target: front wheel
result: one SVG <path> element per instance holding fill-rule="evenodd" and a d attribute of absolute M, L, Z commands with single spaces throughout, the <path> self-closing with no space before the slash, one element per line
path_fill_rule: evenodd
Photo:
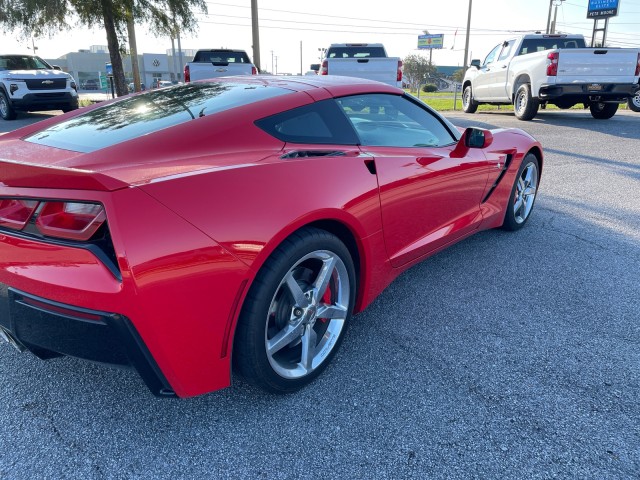
<path fill-rule="evenodd" d="M 517 90 L 514 99 L 514 112 L 516 117 L 521 120 L 526 121 L 533 119 L 537 114 L 539 106 L 539 99 L 532 97 L 530 84 L 522 84 Z"/>
<path fill-rule="evenodd" d="M 628 103 L 629 109 L 630 109 L 635 112 L 640 112 L 640 90 L 638 90 L 634 96 L 628 99 Z"/>
<path fill-rule="evenodd" d="M 619 104 L 615 103 L 592 103 L 589 108 L 592 116 L 596 119 L 608 119 L 614 116 L 618 109 Z"/>
<path fill-rule="evenodd" d="M 6 95 L 3 91 L 0 91 L 0 116 L 5 120 L 14 120 L 17 116 L 16 112 L 11 105 Z"/>
<path fill-rule="evenodd" d="M 475 113 L 478 107 L 478 103 L 473 99 L 472 88 L 469 84 L 463 91 L 462 100 L 462 108 L 465 113 Z"/>
<path fill-rule="evenodd" d="M 271 392 L 284 393 L 296 391 L 312 381 L 325 369 L 337 350 L 344 336 L 354 306 L 356 286 L 354 265 L 349 251 L 337 237 L 325 231 L 314 228 L 305 228 L 285 240 L 274 252 L 261 269 L 248 293 L 239 318 L 234 344 L 234 365 L 238 373 L 251 383 Z"/>
<path fill-rule="evenodd" d="M 533 154 L 529 153 L 525 157 L 520 167 L 511 191 L 510 200 L 507 206 L 503 225 L 503 229 L 510 231 L 516 231 L 523 227 L 530 216 L 537 196 L 539 177 L 539 162 L 537 157 Z"/>

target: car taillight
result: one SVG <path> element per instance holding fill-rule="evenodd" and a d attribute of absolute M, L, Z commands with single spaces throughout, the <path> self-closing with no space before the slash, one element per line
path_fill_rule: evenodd
<path fill-rule="evenodd" d="M 184 68 L 184 82 L 190 82 L 190 73 L 189 66 L 187 63 Z"/>
<path fill-rule="evenodd" d="M 258 73 L 257 69 L 254 65 L 252 68 L 252 75 L 257 75 Z"/>
<path fill-rule="evenodd" d="M 42 207 L 39 209 L 37 218 L 35 223 L 36 227 L 43 235 L 74 240 L 83 241 L 89 240 L 98 229 L 106 220 L 106 215 L 103 206 L 99 204 L 67 202 L 44 202 Z"/>
<path fill-rule="evenodd" d="M 9 199 L 0 199 L 0 226 L 17 230 L 21 230 L 29 220 L 38 205 L 39 201 L 33 200 Z"/>
<path fill-rule="evenodd" d="M 321 71 L 320 74 L 323 75 L 328 75 L 328 61 L 326 60 L 325 59 L 322 63 Z"/>
<path fill-rule="evenodd" d="M 638 53 L 636 68 L 635 73 L 634 75 L 636 76 L 640 75 L 640 53 Z"/>
<path fill-rule="evenodd" d="M 551 52 L 547 55 L 547 59 L 551 62 L 547 65 L 547 76 L 557 76 L 558 68 L 559 56 L 559 52 Z"/>
<path fill-rule="evenodd" d="M 397 77 L 396 81 L 399 82 L 403 81 L 402 80 L 403 74 L 403 63 L 400 59 L 398 62 L 397 73 Z"/>

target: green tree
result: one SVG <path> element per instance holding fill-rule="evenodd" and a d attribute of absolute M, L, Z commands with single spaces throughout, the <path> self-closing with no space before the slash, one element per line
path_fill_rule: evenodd
<path fill-rule="evenodd" d="M 198 26 L 193 8 L 207 12 L 205 0 L 0 0 L 0 24 L 5 31 L 20 31 L 23 37 L 51 35 L 63 31 L 70 31 L 75 24 L 90 27 L 104 27 L 113 71 L 115 87 L 118 96 L 128 93 L 122 60 L 122 47 L 125 43 L 127 27 L 127 16 L 131 15 L 138 21 L 146 22 L 151 25 L 153 32 L 159 36 L 175 30 L 175 24 L 180 25 L 180 30 L 186 32 L 194 32 Z"/>
<path fill-rule="evenodd" d="M 413 90 L 417 90 L 420 84 L 430 77 L 434 77 L 436 73 L 436 68 L 425 56 L 413 54 L 403 58 L 403 74 Z"/>
<path fill-rule="evenodd" d="M 453 80 L 461 84 L 464 78 L 465 72 L 466 71 L 462 68 L 455 71 L 452 76 Z"/>

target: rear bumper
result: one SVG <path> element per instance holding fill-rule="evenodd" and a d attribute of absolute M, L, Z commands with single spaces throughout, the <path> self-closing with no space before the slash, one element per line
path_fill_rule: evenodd
<path fill-rule="evenodd" d="M 33 111 L 52 110 L 66 108 L 78 108 L 78 96 L 74 95 L 70 92 L 41 92 L 39 93 L 31 93 L 24 95 L 21 99 L 11 98 L 10 100 L 13 108 L 22 111 Z"/>
<path fill-rule="evenodd" d="M 621 84 L 601 83 L 593 82 L 595 83 L 565 84 L 542 85 L 539 91 L 539 99 L 543 101 L 565 100 L 572 100 L 576 103 L 596 101 L 624 102 L 628 98 L 633 97 L 638 88 L 638 84 Z"/>
<path fill-rule="evenodd" d="M 0 283 L 0 327 L 19 349 L 25 349 L 42 359 L 46 359 L 64 355 L 122 367 L 133 367 L 142 378 L 150 390 L 157 396 L 170 397 L 175 394 L 129 319 L 116 313 L 97 311 L 65 304 L 28 294 Z"/>

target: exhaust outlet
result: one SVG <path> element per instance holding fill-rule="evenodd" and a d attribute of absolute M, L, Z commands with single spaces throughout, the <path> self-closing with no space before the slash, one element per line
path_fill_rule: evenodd
<path fill-rule="evenodd" d="M 23 352 L 27 349 L 22 345 L 15 339 L 14 339 L 12 335 L 2 327 L 0 327 L 0 338 L 6 341 L 7 342 L 19 351 Z"/>

